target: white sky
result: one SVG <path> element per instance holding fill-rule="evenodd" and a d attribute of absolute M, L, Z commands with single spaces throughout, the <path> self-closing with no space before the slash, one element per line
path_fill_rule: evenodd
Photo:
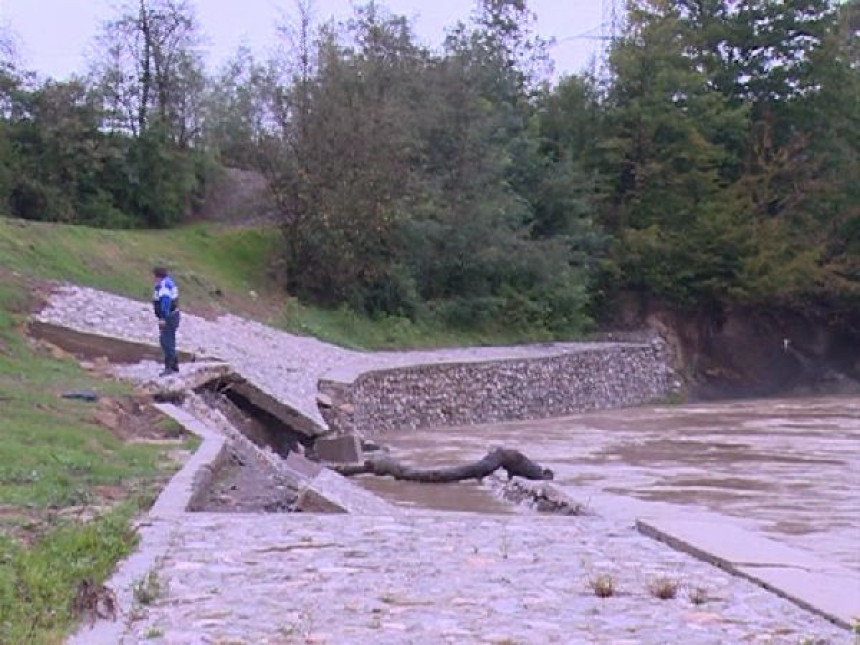
<path fill-rule="evenodd" d="M 25 67 L 55 78 L 67 78 L 71 73 L 84 71 L 86 50 L 102 22 L 113 15 L 117 0 L 0 0 L 0 24 L 9 26 L 19 39 L 21 57 Z M 241 42 L 246 42 L 259 56 L 266 56 L 272 44 L 275 27 L 283 10 L 289 14 L 295 4 L 290 0 L 195 0 L 198 18 L 208 42 L 206 49 L 208 65 L 217 67 L 233 53 Z M 587 67 L 592 54 L 598 51 L 601 42 L 591 39 L 571 38 L 585 33 L 597 34 L 601 18 L 601 0 L 530 0 L 528 4 L 538 17 L 537 31 L 546 38 L 555 38 L 558 42 L 551 50 L 557 73 L 575 72 Z M 436 46 L 442 42 L 444 29 L 470 16 L 474 0 L 381 0 L 392 12 L 410 17 L 418 38 L 427 45 Z M 350 15 L 352 3 L 348 0 L 315 0 L 315 12 L 319 22 L 333 15 L 338 18 Z"/>

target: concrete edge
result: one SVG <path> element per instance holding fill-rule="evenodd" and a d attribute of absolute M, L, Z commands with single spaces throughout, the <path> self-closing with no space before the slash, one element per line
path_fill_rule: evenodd
<path fill-rule="evenodd" d="M 227 442 L 226 438 L 209 430 L 180 408 L 172 404 L 154 404 L 156 408 L 182 425 L 185 429 L 201 438 L 203 442 L 179 472 L 175 474 L 159 496 L 149 513 L 151 518 L 163 518 L 193 510 L 217 470 L 227 458 Z"/>
<path fill-rule="evenodd" d="M 225 438 L 208 430 L 199 423 L 188 423 L 190 415 L 172 404 L 156 404 L 155 407 L 181 424 L 188 430 L 202 439 L 202 443 L 192 456 L 162 490 L 146 517 L 138 523 L 139 543 L 134 552 L 118 564 L 115 571 L 105 584 L 115 593 L 118 616 L 115 621 L 99 620 L 91 625 L 84 623 L 67 640 L 67 645 L 119 645 L 132 618 L 135 601 L 133 588 L 135 584 L 149 573 L 167 553 L 178 516 L 191 509 L 197 503 L 218 467 L 227 457 L 227 442 Z"/>
<path fill-rule="evenodd" d="M 642 342 L 597 342 L 598 347 L 582 347 L 578 348 L 574 345 L 557 347 L 552 351 L 549 347 L 547 353 L 536 353 L 532 355 L 513 355 L 488 358 L 484 357 L 434 360 L 390 365 L 381 364 L 377 366 L 360 367 L 348 365 L 336 367 L 323 374 L 318 380 L 319 384 L 327 383 L 337 386 L 346 386 L 353 385 L 362 377 L 369 374 L 384 373 L 392 373 L 404 370 L 425 369 L 444 367 L 454 367 L 462 365 L 489 365 L 519 361 L 526 362 L 538 362 L 561 358 L 570 355 L 585 354 L 603 351 L 608 348 L 619 347 L 635 349 L 646 349 L 652 347 L 652 343 Z"/>
<path fill-rule="evenodd" d="M 133 340 L 107 334 L 86 331 L 44 320 L 36 316 L 27 321 L 27 335 L 38 340 L 46 341 L 76 356 L 91 359 L 102 356 L 112 362 L 131 363 L 149 360 L 160 362 L 163 358 L 161 351 L 155 341 Z M 181 362 L 210 361 L 217 360 L 210 357 L 201 356 L 179 347 L 176 354 Z"/>
<path fill-rule="evenodd" d="M 324 513 L 345 513 L 353 515 L 370 515 L 394 517 L 404 516 L 405 512 L 392 503 L 350 481 L 338 473 L 328 468 L 323 468 L 317 475 L 300 483 L 296 506 L 301 512 Z"/>
<path fill-rule="evenodd" d="M 656 526 L 649 521 L 637 518 L 635 525 L 637 531 L 646 536 L 661 542 L 676 550 L 719 568 L 730 574 L 747 580 L 783 598 L 805 610 L 815 614 L 845 629 L 850 630 L 854 628 L 849 619 L 837 614 L 825 607 L 804 597 L 796 592 L 786 588 L 767 579 L 765 575 L 754 567 L 745 566 L 735 563 L 708 550 L 697 546 L 690 541 L 674 535 L 668 530 L 664 530 Z"/>

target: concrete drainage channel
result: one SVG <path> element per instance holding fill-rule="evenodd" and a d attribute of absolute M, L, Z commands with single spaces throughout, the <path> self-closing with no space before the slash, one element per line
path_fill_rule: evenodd
<path fill-rule="evenodd" d="M 134 585 L 164 559 L 183 514 L 190 512 L 302 512 L 398 516 L 401 510 L 353 484 L 332 471 L 291 451 L 284 459 L 271 445 L 288 446 L 299 440 L 290 429 L 278 425 L 271 414 L 252 405 L 247 399 L 227 396 L 224 385 L 241 381 L 222 364 L 198 364 L 173 382 L 153 383 L 142 388 L 153 395 L 155 407 L 201 439 L 201 445 L 162 491 L 149 513 L 138 525 L 139 542 L 137 550 L 121 564 L 106 585 L 115 592 L 118 607 L 135 607 Z M 68 641 L 70 645 L 117 645 L 134 615 L 127 615 L 116 621 L 103 620 L 84 625 Z"/>
<path fill-rule="evenodd" d="M 181 406 L 168 404 L 161 407 L 163 411 L 188 428 L 190 419 L 202 424 L 226 439 L 220 454 L 199 479 L 187 511 L 224 512 L 348 512 L 367 514 L 397 514 L 397 509 L 368 492 L 352 484 L 319 463 L 306 458 L 303 453 L 311 451 L 315 440 L 294 427 L 280 412 L 259 406 L 254 400 L 254 389 L 234 374 L 220 374 L 199 384 L 184 395 Z"/>
<path fill-rule="evenodd" d="M 259 392 L 235 375 L 229 374 L 215 378 L 196 387 L 182 405 L 197 418 L 216 428 L 230 439 L 217 463 L 212 467 L 205 483 L 196 494 L 190 510 L 213 512 L 361 512 L 374 496 L 392 513 L 403 507 L 460 512 L 500 514 L 516 512 L 534 512 L 573 515 L 582 514 L 582 507 L 548 482 L 530 482 L 516 478 L 509 482 L 495 476 L 487 478 L 486 484 L 463 482 L 451 484 L 429 484 L 404 482 L 365 476 L 349 481 L 324 468 L 325 464 L 362 460 L 365 451 L 385 451 L 385 447 L 372 442 L 361 442 L 355 437 L 312 438 L 286 420 L 281 410 L 273 411 L 261 406 Z M 325 491 L 359 502 L 357 508 L 342 507 L 336 499 L 324 499 L 323 490 L 312 491 L 306 482 L 319 479 L 325 481 Z"/>

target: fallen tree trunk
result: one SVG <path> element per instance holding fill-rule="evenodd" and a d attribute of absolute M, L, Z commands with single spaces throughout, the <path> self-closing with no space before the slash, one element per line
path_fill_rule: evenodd
<path fill-rule="evenodd" d="M 497 448 L 492 450 L 480 460 L 465 465 L 442 468 L 421 469 L 405 465 L 389 457 L 381 457 L 367 460 L 361 465 L 329 465 L 333 469 L 345 476 L 368 474 L 379 476 L 389 476 L 399 480 L 427 483 L 446 483 L 474 479 L 481 479 L 500 469 L 506 471 L 509 479 L 516 476 L 531 480 L 553 480 L 553 472 L 540 466 L 517 450 L 511 449 Z"/>

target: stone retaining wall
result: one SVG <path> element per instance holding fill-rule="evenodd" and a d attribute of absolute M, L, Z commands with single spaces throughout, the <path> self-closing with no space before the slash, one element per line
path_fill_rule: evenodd
<path fill-rule="evenodd" d="M 668 363 L 665 343 L 659 340 L 646 344 L 617 344 L 563 352 L 542 357 L 486 361 L 427 364 L 370 371 L 354 376 L 328 375 L 320 381 L 320 411 L 332 431 L 372 436 L 392 431 L 554 417 L 592 410 L 637 405 L 666 397 L 675 387 L 675 376 Z"/>

